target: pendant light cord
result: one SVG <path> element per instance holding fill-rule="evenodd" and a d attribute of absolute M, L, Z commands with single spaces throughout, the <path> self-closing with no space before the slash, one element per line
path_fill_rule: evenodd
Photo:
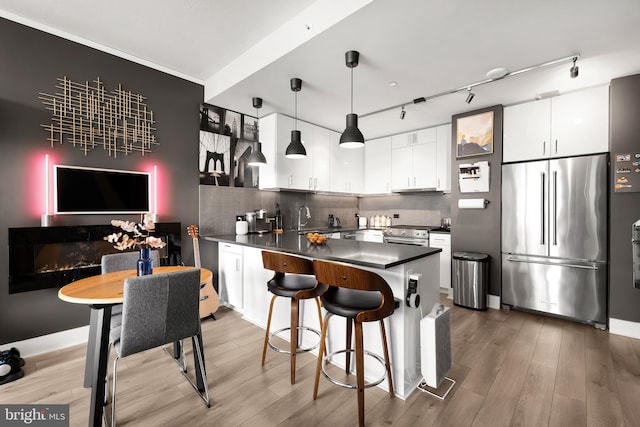
<path fill-rule="evenodd" d="M 294 102 L 295 106 L 294 111 L 295 111 L 294 118 L 294 126 L 295 130 L 299 130 L 297 128 L 297 91 L 294 92 L 294 97 L 295 101 Z"/>
<path fill-rule="evenodd" d="M 353 113 L 353 67 L 351 67 L 351 113 Z"/>

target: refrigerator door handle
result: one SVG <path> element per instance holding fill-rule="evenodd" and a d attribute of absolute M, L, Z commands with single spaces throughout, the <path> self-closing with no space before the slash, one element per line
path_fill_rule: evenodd
<path fill-rule="evenodd" d="M 553 171 L 553 227 L 553 245 L 557 245 L 557 171 Z"/>
<path fill-rule="evenodd" d="M 540 236 L 540 244 L 543 245 L 545 244 L 545 203 L 546 199 L 545 194 L 545 172 L 541 172 L 541 202 L 540 204 L 541 208 L 541 212 L 540 219 L 541 217 L 540 231 L 541 229 Z"/>
<path fill-rule="evenodd" d="M 539 264 L 555 266 L 586 269 L 593 270 L 597 270 L 599 269 L 597 265 L 587 265 L 568 263 L 564 262 L 560 263 L 544 261 L 532 260 L 524 258 L 520 258 L 515 256 L 508 256 L 507 259 L 508 261 L 535 264 Z"/>

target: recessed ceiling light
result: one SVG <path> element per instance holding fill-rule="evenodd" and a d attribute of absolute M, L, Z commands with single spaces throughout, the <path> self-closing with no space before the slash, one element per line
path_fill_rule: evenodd
<path fill-rule="evenodd" d="M 392 87 L 396 87 L 398 84 L 398 82 L 396 81 L 390 81 L 388 84 L 388 86 Z"/>
<path fill-rule="evenodd" d="M 488 71 L 486 74 L 487 78 L 493 79 L 497 79 L 505 77 L 508 73 L 507 69 L 503 67 L 498 67 Z"/>

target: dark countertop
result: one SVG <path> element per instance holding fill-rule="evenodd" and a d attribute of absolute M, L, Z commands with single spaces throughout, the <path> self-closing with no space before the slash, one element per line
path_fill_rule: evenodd
<path fill-rule="evenodd" d="M 308 242 L 305 235 L 301 235 L 296 231 L 286 231 L 282 233 L 275 233 L 240 235 L 224 235 L 202 236 L 204 240 L 226 243 L 235 244 L 263 249 L 280 251 L 309 257 L 336 261 L 382 269 L 386 269 L 441 252 L 440 248 L 405 245 L 385 244 L 343 239 L 329 239 L 324 245 L 314 245 Z"/>

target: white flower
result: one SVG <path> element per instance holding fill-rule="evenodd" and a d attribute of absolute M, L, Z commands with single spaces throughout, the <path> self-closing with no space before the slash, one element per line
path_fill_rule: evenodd
<path fill-rule="evenodd" d="M 155 224 L 149 214 L 145 214 L 141 223 L 119 220 L 112 220 L 111 224 L 116 227 L 119 227 L 126 232 L 133 233 L 133 237 L 121 232 L 110 234 L 102 239 L 114 244 L 114 248 L 120 250 L 124 250 L 132 248 L 136 246 L 148 246 L 154 248 L 161 248 L 167 245 L 159 238 L 151 236 L 150 233 L 155 230 Z"/>

